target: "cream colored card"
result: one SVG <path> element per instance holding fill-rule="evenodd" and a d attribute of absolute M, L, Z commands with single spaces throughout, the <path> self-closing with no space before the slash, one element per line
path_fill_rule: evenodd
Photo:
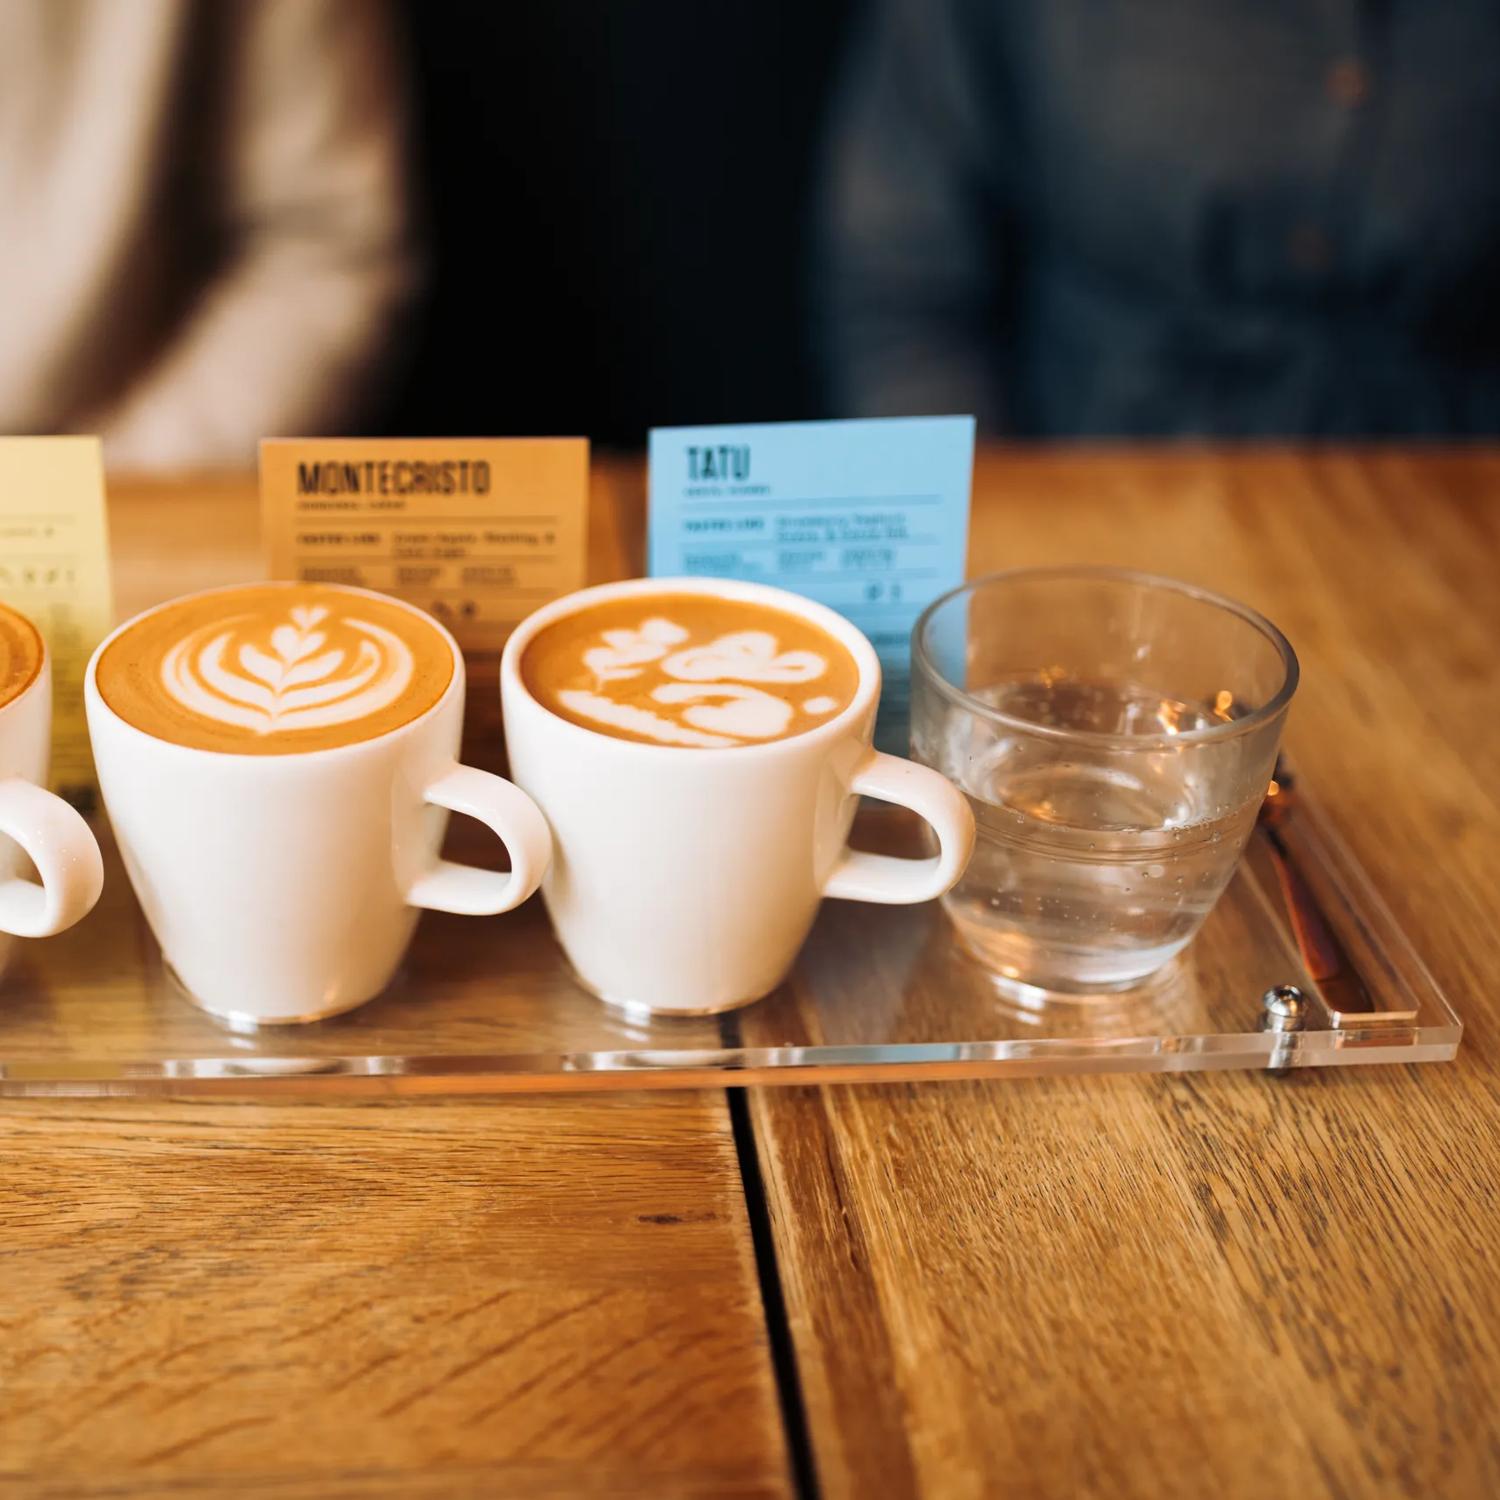
<path fill-rule="evenodd" d="M 0 437 L 0 599 L 29 617 L 39 627 L 48 644 L 53 668 L 53 717 L 52 786 L 82 801 L 94 780 L 83 706 L 83 678 L 89 656 L 112 625 L 112 598 L 101 450 L 96 436 L 55 437 Z"/>
<path fill-rule="evenodd" d="M 467 654 L 497 653 L 512 625 L 549 599 L 582 586 L 585 581 L 589 450 L 587 439 L 273 439 L 260 445 L 260 475 L 263 527 L 270 577 L 349 583 L 393 594 L 432 613 L 452 630 Z"/>

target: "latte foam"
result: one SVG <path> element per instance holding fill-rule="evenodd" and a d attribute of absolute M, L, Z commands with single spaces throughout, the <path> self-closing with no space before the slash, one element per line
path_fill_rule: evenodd
<path fill-rule="evenodd" d="M 642 743 L 685 748 L 724 748 L 763 743 L 804 733 L 831 719 L 851 702 L 859 686 L 859 670 L 844 644 L 800 616 L 744 600 L 688 593 L 617 598 L 564 618 L 543 629 L 525 649 L 520 666 L 523 682 L 534 698 L 560 717 L 603 734 Z"/>
<path fill-rule="evenodd" d="M 453 654 L 445 637 L 415 612 L 379 596 L 322 584 L 265 584 L 190 596 L 159 607 L 132 624 L 111 642 L 100 657 L 95 677 L 102 700 L 123 720 L 153 736 L 193 748 L 239 754 L 278 755 L 321 749 L 376 738 L 418 717 L 440 699 L 453 677 Z"/>
<path fill-rule="evenodd" d="M 36 627 L 20 613 L 0 604 L 0 706 L 11 701 L 27 689 L 40 673 L 44 652 L 42 639 Z"/>

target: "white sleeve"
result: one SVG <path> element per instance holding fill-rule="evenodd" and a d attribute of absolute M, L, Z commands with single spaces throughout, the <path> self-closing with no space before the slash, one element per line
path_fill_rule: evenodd
<path fill-rule="evenodd" d="M 392 17 L 382 0 L 216 0 L 212 74 L 226 81 L 211 128 L 219 133 L 195 154 L 210 165 L 210 181 L 192 181 L 190 190 L 209 194 L 223 252 L 174 339 L 99 424 L 109 462 L 118 467 L 244 466 L 253 462 L 260 437 L 343 431 L 370 395 L 416 281 L 405 167 L 406 96 Z M 176 129 L 190 132 L 206 122 L 179 118 Z"/>

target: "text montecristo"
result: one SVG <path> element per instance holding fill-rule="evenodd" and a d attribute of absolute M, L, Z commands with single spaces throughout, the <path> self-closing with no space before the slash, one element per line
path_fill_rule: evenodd
<path fill-rule="evenodd" d="M 362 461 L 320 461 L 297 464 L 297 493 L 301 495 L 485 495 L 491 490 L 491 464 L 485 460 L 366 460 Z"/>

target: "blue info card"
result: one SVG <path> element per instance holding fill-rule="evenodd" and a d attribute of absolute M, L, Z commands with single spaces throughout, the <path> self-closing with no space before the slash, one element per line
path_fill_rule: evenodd
<path fill-rule="evenodd" d="M 704 575 L 759 581 L 788 589 L 835 608 L 864 630 L 881 658 L 884 682 L 878 739 L 885 748 L 905 749 L 909 705 L 910 635 L 916 617 L 934 597 L 963 581 L 965 565 L 975 430 L 972 416 L 952 416 L 654 429 L 650 435 L 649 571 L 653 576 Z"/>

